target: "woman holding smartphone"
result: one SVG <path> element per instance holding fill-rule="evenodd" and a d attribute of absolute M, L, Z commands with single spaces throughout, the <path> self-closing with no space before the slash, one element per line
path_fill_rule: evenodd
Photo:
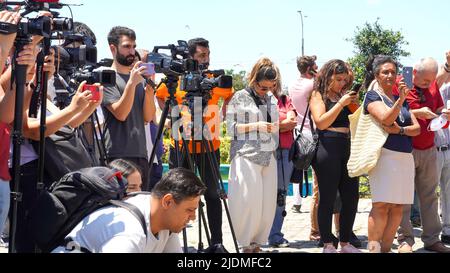
<path fill-rule="evenodd" d="M 278 111 L 277 106 L 278 102 L 273 93 L 280 88 L 281 79 L 278 67 L 269 58 L 262 58 L 254 66 L 250 74 L 248 87 L 235 93 L 227 108 L 227 132 L 232 138 L 230 152 L 231 164 L 229 178 L 229 191 L 228 196 L 230 213 L 237 239 L 244 253 L 257 253 L 261 251 L 260 246 L 267 242 L 275 214 L 277 193 L 277 162 L 274 155 L 278 145 Z"/>
<path fill-rule="evenodd" d="M 395 234 L 402 219 L 402 210 L 404 205 L 412 204 L 414 195 L 414 184 L 415 168 L 413 154 L 412 137 L 420 135 L 420 126 L 414 115 L 409 108 L 406 98 L 410 91 L 404 82 L 399 83 L 399 96 L 394 96 L 393 91 L 396 81 L 398 66 L 395 60 L 388 56 L 379 55 L 368 66 L 368 71 L 366 77 L 366 85 L 369 85 L 364 104 L 364 114 L 370 114 L 378 121 L 389 134 L 376 165 L 369 173 L 372 198 L 372 209 L 369 216 L 368 229 L 368 247 L 370 253 L 390 252 Z"/>
<path fill-rule="evenodd" d="M 322 67 L 318 75 L 310 101 L 311 114 L 319 134 L 319 144 L 316 155 L 312 163 L 313 167 L 318 179 L 319 193 L 318 223 L 320 232 L 324 245 L 323 253 L 337 253 L 338 242 L 341 241 L 341 253 L 355 253 L 361 252 L 349 243 L 356 214 L 359 196 L 359 184 L 357 178 L 352 178 L 348 176 L 347 164 L 350 153 L 349 116 L 351 112 L 348 107 L 350 103 L 358 101 L 357 92 L 346 93 L 353 81 L 353 75 L 349 66 L 341 60 L 331 60 Z M 340 217 L 340 239 L 336 238 L 332 233 L 332 219 L 334 204 L 339 189 L 342 205 Z"/>

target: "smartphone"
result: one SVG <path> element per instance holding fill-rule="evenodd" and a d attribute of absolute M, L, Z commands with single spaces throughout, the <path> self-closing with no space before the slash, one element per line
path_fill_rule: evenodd
<path fill-rule="evenodd" d="M 82 90 L 82 92 L 87 91 L 87 90 L 91 91 L 92 95 L 92 100 L 95 101 L 99 101 L 100 99 L 100 86 L 95 85 L 91 85 L 85 84 Z"/>
<path fill-rule="evenodd" d="M 152 63 L 143 63 L 138 66 L 140 67 L 144 67 L 142 66 L 146 67 L 145 74 L 146 75 L 150 76 L 155 74 L 155 65 Z"/>
<path fill-rule="evenodd" d="M 402 73 L 403 79 L 408 88 L 411 89 L 413 88 L 413 67 L 404 67 Z"/>
<path fill-rule="evenodd" d="M 354 82 L 350 90 L 352 91 L 359 92 L 362 86 L 362 84 L 355 82 Z"/>

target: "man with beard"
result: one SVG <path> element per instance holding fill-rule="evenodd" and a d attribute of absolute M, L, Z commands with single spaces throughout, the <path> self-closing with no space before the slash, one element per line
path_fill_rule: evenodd
<path fill-rule="evenodd" d="M 109 161 L 120 158 L 130 161 L 139 167 L 142 174 L 142 188 L 144 191 L 148 189 L 148 174 L 149 168 L 144 125 L 152 120 L 155 113 L 154 96 L 154 91 L 150 85 L 143 86 L 145 67 L 140 67 L 141 62 L 134 63 L 135 59 L 136 35 L 134 31 L 125 27 L 118 26 L 111 29 L 108 36 L 108 41 L 114 60 L 111 68 L 116 71 L 116 86 L 105 88 L 102 105 L 105 118 L 105 130 L 106 148 Z"/>

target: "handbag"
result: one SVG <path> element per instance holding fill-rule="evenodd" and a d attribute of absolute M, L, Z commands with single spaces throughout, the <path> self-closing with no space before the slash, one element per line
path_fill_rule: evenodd
<path fill-rule="evenodd" d="M 351 138 L 351 148 L 350 157 L 347 164 L 349 177 L 358 177 L 365 174 L 368 174 L 376 165 L 382 149 L 388 137 L 388 135 L 372 115 L 364 113 L 364 105 L 367 98 L 367 93 L 363 103 L 354 114 L 350 115 L 349 114 Z M 376 91 L 381 98 L 384 104 L 383 96 Z"/>
<path fill-rule="evenodd" d="M 311 118 L 311 114 L 309 110 L 309 106 L 308 104 L 305 114 L 300 130 L 296 130 L 297 135 L 298 134 L 290 148 L 289 153 L 289 159 L 293 164 L 296 169 L 301 170 L 308 170 L 314 157 L 315 156 L 318 144 L 318 136 L 316 132 Z M 309 116 L 312 136 L 312 140 L 303 134 L 303 130 L 307 114 Z"/>

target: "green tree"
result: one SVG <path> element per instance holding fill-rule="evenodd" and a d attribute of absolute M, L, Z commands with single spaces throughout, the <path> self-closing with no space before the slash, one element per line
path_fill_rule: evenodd
<path fill-rule="evenodd" d="M 226 70 L 224 74 L 229 75 L 233 77 L 233 87 L 236 92 L 245 88 L 247 84 L 246 73 L 245 71 L 241 71 L 237 73 L 235 73 L 233 69 L 229 69 L 231 70 Z"/>
<path fill-rule="evenodd" d="M 365 76 L 365 70 L 366 64 L 370 56 L 380 55 L 378 54 L 389 55 L 398 61 L 400 57 L 405 57 L 410 56 L 410 53 L 404 50 L 403 47 L 409 44 L 405 39 L 401 32 L 392 30 L 385 29 L 379 24 L 379 17 L 373 24 L 367 23 L 367 21 L 363 27 L 357 27 L 353 38 L 349 39 L 346 39 L 346 41 L 352 42 L 355 48 L 354 52 L 356 56 L 349 58 L 348 61 L 351 65 L 355 75 L 355 81 L 363 84 Z"/>

